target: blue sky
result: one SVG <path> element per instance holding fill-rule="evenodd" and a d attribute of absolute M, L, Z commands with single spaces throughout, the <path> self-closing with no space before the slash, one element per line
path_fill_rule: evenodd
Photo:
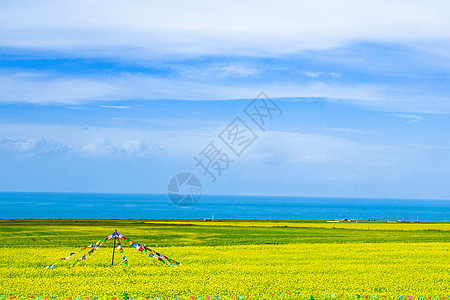
<path fill-rule="evenodd" d="M 378 1 L 370 4 L 357 1 L 316 1 L 312 3 L 280 2 L 275 5 L 249 1 L 190 2 L 189 6 L 177 1 L 155 2 L 134 2 L 126 6 L 119 2 L 53 2 L 3 1 L 0 8 L 0 191 L 43 191 L 165 193 L 170 177 L 184 171 L 197 174 L 207 194 L 250 194 L 318 196 L 421 198 L 450 199 L 448 180 L 450 173 L 450 52 L 450 21 L 445 14 L 450 8 L 446 1 Z M 193 160 L 211 141 L 220 141 L 218 136 L 237 115 L 259 136 L 213 184 Z M 264 132 L 248 119 L 243 110 L 263 90 L 284 113 L 270 121 Z"/>

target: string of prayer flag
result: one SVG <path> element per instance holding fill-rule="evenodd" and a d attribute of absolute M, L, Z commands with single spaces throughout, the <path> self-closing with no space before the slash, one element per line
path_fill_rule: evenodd
<path fill-rule="evenodd" d="M 136 250 L 156 259 L 169 266 L 181 265 L 182 264 L 172 259 L 149 248 L 145 245 L 139 244 L 126 237 L 122 235 L 116 232 L 92 244 L 82 248 L 77 252 L 80 252 L 86 249 L 92 248 L 84 254 L 66 268 L 71 268 L 77 265 L 77 264 L 93 254 L 97 249 L 112 238 L 116 239 L 117 243 L 117 249 L 119 253 L 123 254 L 123 248 L 122 244 L 120 240 L 127 243 Z M 54 263 L 46 267 L 48 269 L 53 269 L 59 262 L 67 260 L 71 258 L 75 253 L 71 253 L 66 257 L 60 259 Z M 129 267 L 128 261 L 124 254 L 123 259 L 123 265 Z"/>

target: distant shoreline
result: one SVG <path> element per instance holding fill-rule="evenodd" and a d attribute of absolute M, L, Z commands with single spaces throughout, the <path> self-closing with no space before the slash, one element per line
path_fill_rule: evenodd
<path fill-rule="evenodd" d="M 28 223 L 32 224 L 37 223 L 42 223 L 46 222 L 58 224 L 91 225 L 110 223 L 126 225 L 137 224 L 160 225 L 193 225 L 219 225 L 230 226 L 234 225 L 238 226 L 242 225 L 248 225 L 248 223 L 255 223 L 270 224 L 274 226 L 280 224 L 284 227 L 290 227 L 285 224 L 296 224 L 300 225 L 305 224 L 329 225 L 326 228 L 332 227 L 336 225 L 359 225 L 363 224 L 382 225 L 429 225 L 436 224 L 443 225 L 450 224 L 450 221 L 394 221 L 372 220 L 358 220 L 358 222 L 349 222 L 345 221 L 337 222 L 330 222 L 330 220 L 299 220 L 277 219 L 217 219 L 213 220 L 197 219 L 128 219 L 108 218 L 104 219 L 90 218 L 77 219 L 65 218 L 20 218 L 14 219 L 0 218 L 0 225 L 5 224 L 21 223 L 23 224 Z"/>

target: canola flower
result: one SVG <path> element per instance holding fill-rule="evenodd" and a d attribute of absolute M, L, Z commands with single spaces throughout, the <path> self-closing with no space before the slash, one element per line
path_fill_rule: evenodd
<path fill-rule="evenodd" d="M 446 242 L 427 243 L 355 243 L 339 244 L 333 243 L 311 244 L 305 243 L 281 245 L 244 245 L 236 246 L 166 247 L 160 250 L 183 264 L 172 268 L 150 258 L 129 247 L 121 247 L 131 268 L 124 267 L 121 262 L 122 252 L 115 265 L 111 266 L 111 247 L 100 247 L 92 256 L 78 264 L 76 268 L 66 269 L 70 261 L 59 263 L 58 268 L 44 269 L 48 264 L 77 250 L 66 246 L 6 248 L 0 248 L 0 297 L 23 299 L 33 297 L 42 297 L 37 300 L 68 299 L 75 300 L 114 299 L 122 299 L 126 293 L 130 299 L 180 300 L 263 299 L 309 299 L 313 296 L 314 300 L 349 299 L 361 300 L 368 299 L 431 300 L 450 299 L 450 244 Z"/>

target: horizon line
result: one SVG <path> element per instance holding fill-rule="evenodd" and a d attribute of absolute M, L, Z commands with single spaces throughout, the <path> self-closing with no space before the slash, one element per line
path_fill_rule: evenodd
<path fill-rule="evenodd" d="M 372 200 L 370 199 L 379 200 L 413 200 L 436 201 L 450 201 L 450 199 L 444 198 L 410 198 L 388 197 L 381 197 L 359 196 L 330 196 L 296 195 L 279 195 L 257 194 L 203 194 L 200 196 L 213 196 L 236 197 L 242 196 L 247 197 L 272 197 L 295 198 L 313 198 L 346 199 L 363 199 Z M 68 191 L 1 191 L 0 189 L 0 193 L 6 193 L 41 194 L 87 194 L 110 195 L 167 195 L 167 193 L 150 193 L 128 192 L 90 192 Z"/>

